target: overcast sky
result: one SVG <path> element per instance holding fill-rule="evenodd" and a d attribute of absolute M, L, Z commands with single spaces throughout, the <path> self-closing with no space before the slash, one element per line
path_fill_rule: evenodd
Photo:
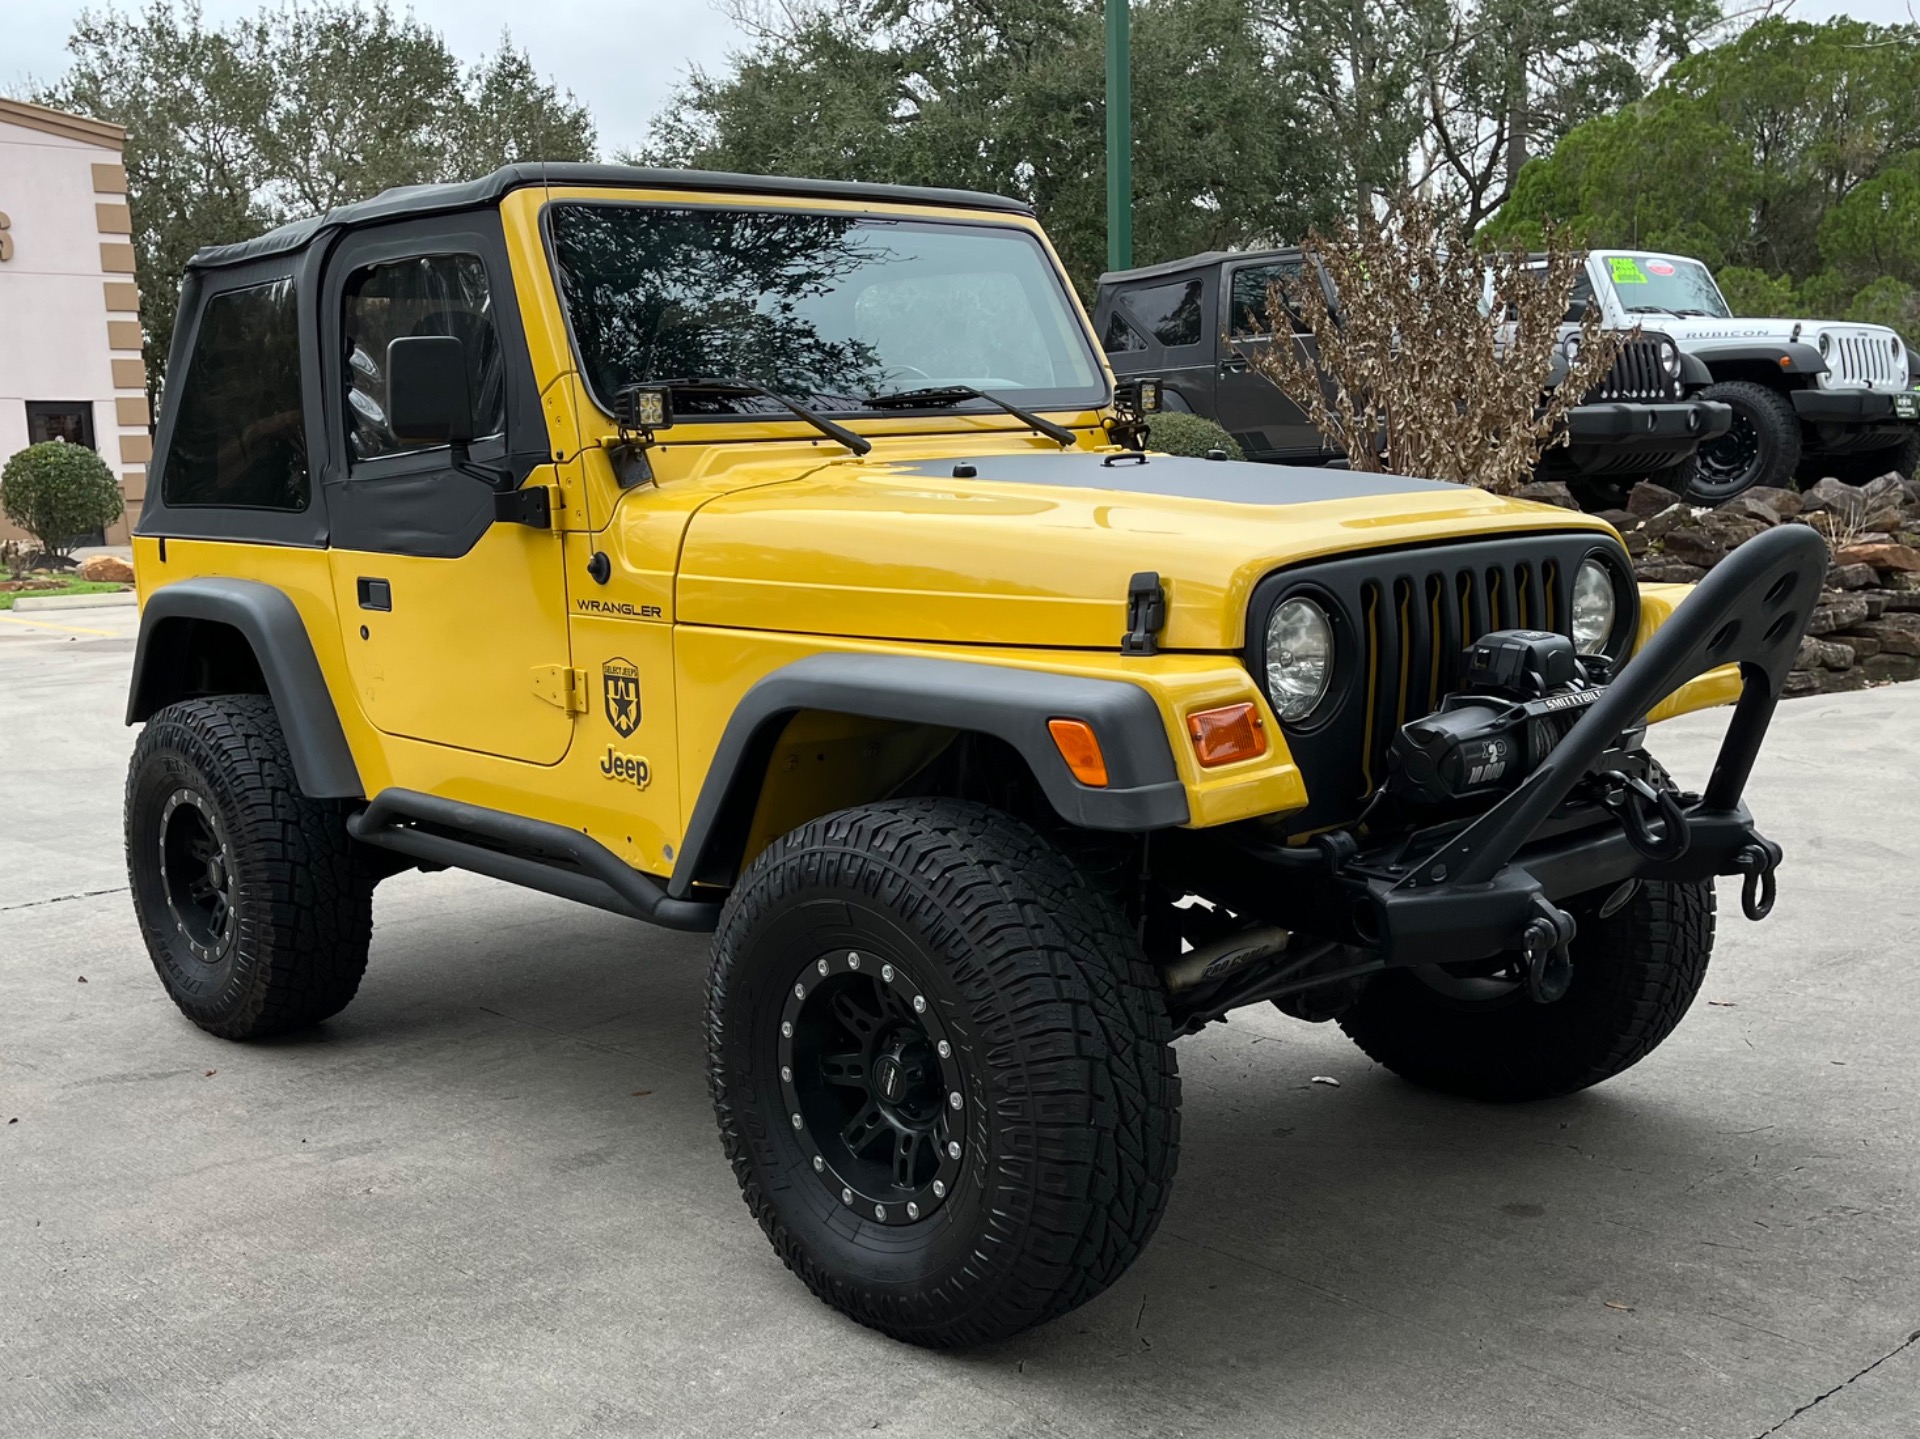
<path fill-rule="evenodd" d="M 404 0 L 395 9 L 408 9 L 442 33 L 455 54 L 470 62 L 495 49 L 503 30 L 511 30 L 514 42 L 529 52 L 536 68 L 587 102 L 597 122 L 603 155 L 641 142 L 649 120 L 676 83 L 695 65 L 719 69 L 734 42 L 729 23 L 704 0 L 550 0 L 532 5 L 501 0 Z M 56 78 L 65 68 L 64 42 L 76 15 L 87 6 L 80 0 L 0 0 L 0 93 L 15 93 L 31 82 Z M 1909 0 L 1797 0 L 1790 13 L 1812 21 L 1843 13 L 1883 24 L 1911 19 Z M 203 0 L 207 21 L 216 26 L 261 8 L 263 0 Z M 119 8 L 137 8 L 137 0 L 123 0 Z"/>

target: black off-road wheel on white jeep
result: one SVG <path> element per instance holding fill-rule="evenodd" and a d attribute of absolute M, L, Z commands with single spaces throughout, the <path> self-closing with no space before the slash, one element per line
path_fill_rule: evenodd
<path fill-rule="evenodd" d="M 1571 948 L 1574 975 L 1566 995 L 1548 1004 L 1533 1002 L 1522 981 L 1492 965 L 1399 969 L 1377 976 L 1339 1022 L 1368 1056 L 1419 1085 L 1472 1098 L 1502 1101 L 1539 1099 L 1574 1092 L 1615 1076 L 1642 1060 L 1669 1035 L 1694 1000 L 1706 973 L 1714 932 L 1714 895 L 1711 882 L 1641 882 L 1622 903 L 1616 888 L 1567 904 L 1580 926 Z"/>
<path fill-rule="evenodd" d="M 259 1039 L 314 1024 L 339 1012 L 354 996 L 367 964 L 374 878 L 346 832 L 344 805 L 309 798 L 300 791 L 278 718 L 265 696 L 235 695 L 188 700 L 155 713 L 136 741 L 127 779 L 125 825 L 128 870 L 136 914 L 152 961 L 170 997 L 192 1022 L 223 1039 Z"/>
<path fill-rule="evenodd" d="M 1724 381 L 1705 387 L 1696 398 L 1728 404 L 1733 412 L 1729 430 L 1699 447 L 1684 498 L 1695 504 L 1719 504 L 1757 486 L 1790 488 L 1802 456 L 1802 434 L 1799 418 L 1786 394 L 1752 381 Z"/>
<path fill-rule="evenodd" d="M 784 1261 L 825 1303 L 900 1340 L 938 1348 L 992 1342 L 1075 1308 L 1111 1285 L 1149 1240 L 1168 1198 L 1177 1156 L 1178 1082 L 1161 986 L 1114 903 L 1032 828 L 979 804 L 925 798 L 867 805 L 811 821 L 754 859 L 722 911 L 708 993 L 709 1077 L 724 1147 L 750 1209 Z"/>

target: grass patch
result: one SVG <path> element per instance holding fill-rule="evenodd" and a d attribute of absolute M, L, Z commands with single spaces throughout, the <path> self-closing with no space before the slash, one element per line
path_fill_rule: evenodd
<path fill-rule="evenodd" d="M 0 593 L 0 611 L 10 610 L 18 598 L 66 596 L 116 592 L 127 590 L 130 586 L 118 583 L 75 579 L 44 588 L 38 587 L 28 590 Z"/>

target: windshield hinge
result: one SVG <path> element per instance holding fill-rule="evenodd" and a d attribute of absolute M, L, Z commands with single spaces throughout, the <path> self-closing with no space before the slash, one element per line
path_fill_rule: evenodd
<path fill-rule="evenodd" d="M 1130 578 L 1127 599 L 1127 631 L 1120 643 L 1121 653 L 1149 656 L 1158 652 L 1157 634 L 1165 625 L 1167 614 L 1166 594 L 1157 572 L 1138 572 Z"/>
<path fill-rule="evenodd" d="M 585 671 L 564 666 L 551 664 L 532 667 L 532 687 L 537 697 L 569 714 L 585 713 L 587 706 L 588 681 Z"/>

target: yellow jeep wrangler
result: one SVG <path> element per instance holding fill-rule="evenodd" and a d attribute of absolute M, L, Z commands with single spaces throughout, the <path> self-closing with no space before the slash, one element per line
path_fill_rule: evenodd
<path fill-rule="evenodd" d="M 1179 1145 L 1174 1040 L 1251 1003 L 1340 1024 L 1366 1053 L 1417 1084 L 1502 1100 L 1564 1093 L 1620 1073 L 1665 1038 L 1701 985 L 1714 929 L 1714 876 L 1741 875 L 1748 914 L 1766 912 L 1780 850 L 1757 834 L 1740 797 L 1826 568 L 1820 537 L 1788 526 L 1751 541 L 1695 589 L 1636 586 L 1620 539 L 1599 520 L 1420 479 L 1154 454 L 1151 384 L 1119 390 L 1042 230 L 1022 204 L 984 194 L 616 167 L 522 164 L 468 184 L 403 189 L 195 257 L 187 274 L 136 558 L 143 611 L 127 721 L 142 722 L 125 793 L 132 898 L 156 970 L 181 1011 L 212 1034 L 246 1040 L 327 1019 L 351 999 L 367 966 L 374 885 L 402 867 L 461 868 L 715 939 L 706 1013 L 711 1087 L 724 1145 L 749 1207 L 788 1265 L 826 1302 L 890 1334 L 925 1345 L 983 1342 L 1072 1309 L 1116 1279 L 1165 1210 Z M 1680 791 L 1642 746 L 1649 720 L 1739 697 L 1705 792 Z"/>

